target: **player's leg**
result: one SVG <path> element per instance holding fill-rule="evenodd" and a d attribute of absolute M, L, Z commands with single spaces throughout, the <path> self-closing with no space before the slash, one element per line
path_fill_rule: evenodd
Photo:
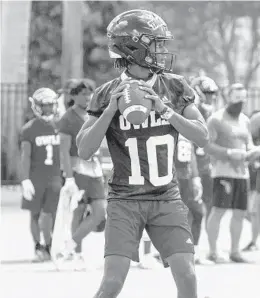
<path fill-rule="evenodd" d="M 170 266 L 176 285 L 178 293 L 178 298 L 197 298 L 197 285 L 194 264 L 194 249 L 191 231 L 187 219 L 188 209 L 181 200 L 176 200 L 174 201 L 167 201 L 151 202 L 152 207 L 150 210 L 147 227 L 147 231 L 154 245 L 160 253 L 164 262 L 165 266 Z"/>
<path fill-rule="evenodd" d="M 86 213 L 88 199 L 86 191 L 87 191 L 88 183 L 88 178 L 87 176 L 76 173 L 74 173 L 74 175 L 75 181 L 79 189 L 85 190 L 83 197 L 73 212 L 72 219 L 71 230 L 72 238 L 75 233 L 76 233 L 78 229 L 85 217 L 85 211 Z M 74 242 L 73 245 L 68 245 L 72 247 L 76 244 L 75 251 L 76 253 L 81 254 L 82 250 L 82 240 L 84 237 L 80 240 Z"/>
<path fill-rule="evenodd" d="M 191 230 L 193 238 L 195 250 L 195 262 L 198 264 L 209 264 L 209 260 L 203 260 L 199 255 L 199 251 L 198 247 L 201 230 L 202 219 L 204 214 L 203 203 L 201 199 L 197 201 L 194 200 L 194 194 L 192 180 L 184 179 L 179 179 L 179 182 L 180 194 L 183 201 L 188 208 L 189 210 L 188 216 L 188 220 Z"/>
<path fill-rule="evenodd" d="M 97 226 L 105 219 L 105 200 L 103 199 L 97 200 L 97 199 L 93 201 L 92 201 L 91 205 L 92 209 L 91 213 L 86 217 L 82 220 L 80 224 L 73 234 L 72 237 L 73 241 L 77 243 L 81 243 L 84 238 L 92 231 L 94 231 Z"/>
<path fill-rule="evenodd" d="M 213 179 L 213 205 L 209 216 L 207 222 L 207 233 L 209 245 L 209 254 L 208 259 L 216 263 L 226 263 L 226 261 L 223 257 L 219 255 L 217 248 L 217 242 L 219 234 L 220 226 L 221 221 L 227 209 L 231 208 L 232 204 L 232 196 L 233 180 L 229 178 L 222 178 L 218 177 Z"/>
<path fill-rule="evenodd" d="M 213 179 L 210 175 L 209 173 L 206 173 L 201 175 L 201 181 L 203 189 L 202 199 L 206 208 L 206 222 L 208 218 L 212 207 L 213 201 Z"/>
<path fill-rule="evenodd" d="M 48 184 L 47 188 L 44 195 L 45 199 L 41 216 L 41 228 L 45 242 L 45 245 L 46 259 L 50 259 L 50 253 L 52 238 L 53 227 L 59 200 L 59 196 L 62 185 L 62 182 L 61 177 L 57 176 L 53 177 L 52 177 Z"/>
<path fill-rule="evenodd" d="M 106 297 L 114 298 L 118 296 L 122 288 L 129 269 L 131 259 L 134 261 L 139 261 L 138 250 L 139 243 L 145 223 L 143 213 L 142 213 L 145 208 L 140 208 L 140 203 L 135 201 L 131 202 L 131 201 L 118 200 L 116 201 L 109 201 L 107 208 L 107 221 L 105 231 L 105 263 L 103 279 L 102 279 L 101 284 L 94 298 L 108 298 Z"/>
<path fill-rule="evenodd" d="M 103 178 L 93 178 L 86 176 L 76 174 L 77 178 L 77 184 L 81 190 L 85 186 L 85 196 L 83 200 L 85 204 L 90 203 L 91 207 L 91 211 L 88 216 L 83 218 L 75 230 L 73 231 L 72 238 L 76 243 L 81 243 L 84 238 L 92 231 L 96 229 L 101 223 L 105 221 L 106 211 L 105 191 L 104 186 Z"/>
<path fill-rule="evenodd" d="M 247 246 L 242 250 L 245 251 L 253 251 L 258 249 L 257 244 L 257 240 L 259 233 L 260 220 L 259 216 L 260 216 L 258 208 L 259 202 L 259 198 L 260 196 L 258 191 L 257 190 L 257 185 L 256 181 L 257 177 L 257 170 L 252 166 L 249 167 L 250 177 L 250 192 L 248 196 L 248 209 L 247 216 L 248 216 L 250 220 L 252 236 L 251 240 Z"/>
<path fill-rule="evenodd" d="M 44 259 L 44 246 L 41 245 L 40 241 L 41 239 L 40 218 L 44 196 L 45 188 L 45 184 L 42 180 L 42 177 L 38 177 L 37 175 L 32 175 L 32 176 L 31 180 L 34 186 L 35 190 L 35 194 L 32 200 L 33 201 L 29 201 L 24 198 L 22 198 L 22 204 L 21 208 L 30 211 L 30 230 L 34 244 L 34 250 L 35 254 L 34 261 L 38 262 L 39 261 L 43 261 Z"/>
<path fill-rule="evenodd" d="M 243 221 L 245 217 L 247 209 L 248 193 L 248 181 L 245 179 L 234 179 L 233 188 L 233 200 L 232 204 L 233 212 L 230 224 L 231 244 L 231 248 L 230 259 L 235 262 L 242 263 L 247 261 L 242 257 L 240 252 L 239 245 L 240 240 L 243 226 Z"/>
<path fill-rule="evenodd" d="M 104 270 L 102 281 L 100 286 L 97 292 L 94 297 L 95 298 L 115 298 L 118 296 L 122 289 L 129 270 L 130 264 L 130 260 L 128 257 L 117 255 L 111 255 L 105 257 L 105 261 Z"/>

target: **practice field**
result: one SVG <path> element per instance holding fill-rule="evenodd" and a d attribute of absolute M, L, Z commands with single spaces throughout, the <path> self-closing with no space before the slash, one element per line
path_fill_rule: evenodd
<path fill-rule="evenodd" d="M 31 237 L 29 233 L 29 218 L 28 213 L 19 209 L 19 192 L 9 190 L 2 190 L 1 229 L 1 290 L 0 295 L 4 298 L 30 298 L 34 297 L 41 298 L 92 298 L 102 278 L 104 233 L 93 233 L 84 240 L 84 255 L 88 262 L 89 269 L 84 272 L 76 272 L 68 270 L 57 272 L 52 262 L 41 264 L 32 264 L 33 250 Z M 199 298 L 256 298 L 260 296 L 260 252 L 246 253 L 246 257 L 255 263 L 243 265 L 230 263 L 225 265 L 201 266 L 196 267 L 198 278 Z M 169 270 L 161 267 L 151 270 L 142 270 L 132 267 L 130 271 L 123 290 L 119 296 L 121 298 L 165 298 L 169 297 L 176 298 L 176 289 Z M 220 247 L 224 252 L 228 251 L 230 241 L 229 234 L 229 227 L 230 214 L 228 213 L 223 219 L 220 236 Z M 247 244 L 251 235 L 249 223 L 245 220 L 241 243 L 241 247 Z M 201 254 L 207 253 L 207 242 L 204 230 L 201 239 Z"/>

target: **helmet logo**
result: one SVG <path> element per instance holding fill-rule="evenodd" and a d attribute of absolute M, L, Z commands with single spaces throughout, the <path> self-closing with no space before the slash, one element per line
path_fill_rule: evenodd
<path fill-rule="evenodd" d="M 160 24 L 159 22 L 155 22 L 155 20 L 151 19 L 153 20 L 149 20 L 147 23 L 150 28 L 155 31 L 156 30 L 164 25 L 162 23 Z"/>

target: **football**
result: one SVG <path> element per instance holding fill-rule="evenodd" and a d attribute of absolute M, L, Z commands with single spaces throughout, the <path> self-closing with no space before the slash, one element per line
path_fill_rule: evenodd
<path fill-rule="evenodd" d="M 130 122 L 131 124 L 138 125 L 142 124 L 147 118 L 149 115 L 152 108 L 152 102 L 150 99 L 146 99 L 145 96 L 148 93 L 145 91 L 140 89 L 137 80 L 133 81 L 131 81 L 128 86 L 124 89 L 124 95 L 119 98 L 118 103 L 118 107 L 120 112 L 126 120 Z"/>

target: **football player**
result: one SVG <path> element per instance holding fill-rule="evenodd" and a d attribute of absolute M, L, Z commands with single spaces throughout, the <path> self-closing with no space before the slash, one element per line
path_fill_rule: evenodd
<path fill-rule="evenodd" d="M 260 158 L 249 165 L 250 175 L 250 191 L 248 205 L 248 211 L 250 218 L 252 230 L 252 239 L 248 245 L 242 251 L 251 251 L 258 250 L 257 244 L 257 240 L 260 232 Z M 250 124 L 253 141 L 256 146 L 260 144 L 260 111 L 255 111 L 252 115 L 250 119 Z"/>
<path fill-rule="evenodd" d="M 67 251 L 63 252 L 68 255 L 75 250 L 76 254 L 74 256 L 78 259 L 83 259 L 82 253 L 82 240 L 92 231 L 98 229 L 104 230 L 105 216 L 105 196 L 103 172 L 96 152 L 89 160 L 82 160 L 78 155 L 78 151 L 76 145 L 76 136 L 88 116 L 86 109 L 90 99 L 93 94 L 95 87 L 94 81 L 87 79 L 71 79 L 69 89 L 67 91 L 73 104 L 66 112 L 59 121 L 59 133 L 61 141 L 61 152 L 62 170 L 65 178 L 65 182 L 63 189 L 71 196 L 80 190 L 86 191 L 83 197 L 78 203 L 78 205 L 73 214 L 72 225 L 72 241 L 66 245 Z M 88 203 L 90 205 L 91 215 L 87 211 Z"/>
<path fill-rule="evenodd" d="M 206 76 L 199 76 L 191 80 L 191 86 L 196 92 L 198 96 L 195 101 L 198 108 L 203 116 L 206 121 L 214 110 L 216 106 L 216 101 L 219 89 L 216 83 L 210 78 Z M 202 185 L 203 191 L 202 199 L 205 205 L 206 209 L 206 217 L 207 219 L 212 205 L 213 185 L 213 180 L 211 176 L 211 165 L 210 158 L 209 154 L 205 153 L 204 149 L 195 145 L 195 155 L 197 160 L 197 164 Z"/>
<path fill-rule="evenodd" d="M 210 154 L 212 158 L 213 196 L 213 206 L 208 219 L 207 226 L 208 237 L 210 249 L 209 259 L 217 263 L 227 262 L 223 257 L 219 255 L 217 248 L 217 242 L 219 231 L 220 223 L 223 216 L 228 209 L 232 209 L 232 217 L 230 226 L 231 242 L 230 260 L 234 262 L 241 263 L 247 262 L 241 254 L 239 248 L 239 244 L 243 223 L 247 209 L 248 195 L 248 182 L 249 176 L 248 165 L 248 161 L 252 162 L 258 157 L 260 152 L 259 147 L 253 146 L 252 136 L 250 130 L 250 122 L 247 116 L 242 112 L 243 106 L 247 98 L 247 92 L 242 84 L 237 83 L 230 86 L 227 101 L 227 105 L 223 108 L 212 114 L 208 121 L 208 127 L 210 135 L 210 142 L 205 148 L 206 152 Z"/>
<path fill-rule="evenodd" d="M 184 202 L 189 209 L 188 217 L 192 232 L 195 251 L 195 264 L 199 264 L 204 265 L 212 264 L 212 262 L 201 257 L 199 251 L 198 245 L 201 232 L 201 226 L 203 217 L 205 213 L 204 205 L 202 200 L 202 196 L 203 190 L 199 173 L 193 145 L 190 141 L 181 135 L 179 135 L 177 146 L 175 164 L 181 197 Z"/>
<path fill-rule="evenodd" d="M 95 297 L 117 297 L 121 290 L 128 272 L 131 260 L 139 262 L 138 248 L 143 229 L 145 228 L 154 246 L 160 253 L 165 264 L 170 267 L 177 286 L 179 298 L 197 298 L 196 279 L 194 267 L 194 250 L 190 228 L 187 219 L 188 209 L 182 201 L 180 196 L 173 159 L 175 145 L 179 133 L 194 142 L 200 147 L 204 147 L 208 140 L 208 132 L 203 118 L 194 104 L 194 92 L 188 85 L 184 78 L 172 73 L 174 54 L 168 51 L 167 43 L 174 39 L 162 18 L 152 12 L 143 10 L 131 10 L 123 13 L 113 19 L 107 29 L 110 57 L 115 60 L 115 67 L 123 70 L 120 76 L 97 88 L 88 108 L 89 117 L 83 126 L 77 138 L 78 149 L 80 157 L 87 160 L 99 147 L 105 135 L 107 140 L 114 167 L 112 176 L 109 182 L 109 200 L 107 210 L 107 220 L 105 232 L 105 269 L 101 285 Z M 139 88 L 147 92 L 146 97 L 153 102 L 153 110 L 144 124 L 135 126 L 126 121 L 119 111 L 117 101 L 123 94 L 125 87 L 130 83 L 132 78 L 139 80 Z"/>
<path fill-rule="evenodd" d="M 60 146 L 60 140 L 54 119 L 56 111 L 57 94 L 52 90 L 48 88 L 41 88 L 36 90 L 30 99 L 32 109 L 36 117 L 26 123 L 22 129 L 21 136 L 21 159 L 22 191 L 23 195 L 22 204 L 22 209 L 26 209 L 30 211 L 30 225 L 32 237 L 34 241 L 35 247 L 36 260 L 42 261 L 50 258 L 51 235 L 61 187 L 60 166 L 59 150 Z M 42 231 L 46 245 L 41 245 L 40 240 L 40 234 Z"/>

